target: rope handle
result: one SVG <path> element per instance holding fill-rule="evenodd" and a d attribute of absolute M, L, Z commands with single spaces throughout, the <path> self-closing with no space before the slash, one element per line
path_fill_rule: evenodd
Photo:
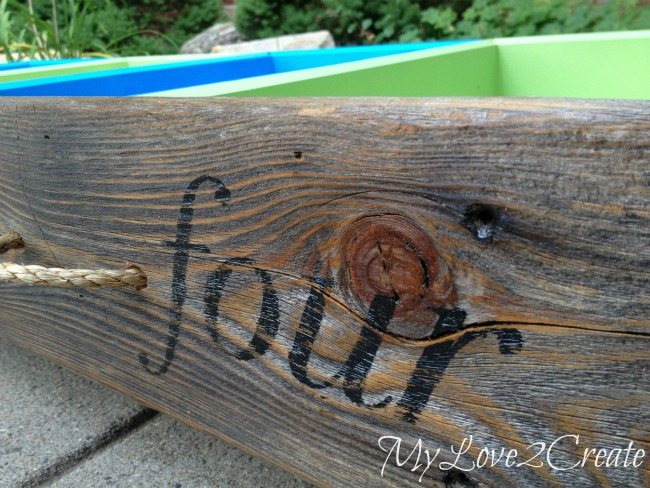
<path fill-rule="evenodd" d="M 130 265 L 126 268 L 121 270 L 95 269 L 76 269 L 48 268 L 36 265 L 22 265 L 10 263 L 0 263 L 0 282 L 17 282 L 21 284 L 67 287 L 79 287 L 84 288 L 99 287 L 122 288 L 133 288 L 139 291 L 147 286 L 147 278 L 143 271 L 136 265 Z M 14 232 L 0 235 L 0 255 L 12 249 L 17 249 L 25 247 L 25 243 L 20 235 Z"/>

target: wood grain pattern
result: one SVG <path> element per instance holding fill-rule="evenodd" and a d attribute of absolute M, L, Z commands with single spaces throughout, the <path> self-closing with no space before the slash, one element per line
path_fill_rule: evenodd
<path fill-rule="evenodd" d="M 422 470 L 389 462 L 380 476 L 387 453 L 378 446 L 380 436 L 400 436 L 412 448 L 419 438 L 431 450 L 441 447 L 439 461 L 454 461 L 449 447 L 472 435 L 473 443 L 460 466 L 479 456 L 481 447 L 519 449 L 521 461 L 533 454 L 526 446 L 573 434 L 554 449 L 558 466 L 581 461 L 584 448 L 650 447 L 650 102 L 477 99 L 322 99 L 192 100 L 170 99 L 1 99 L 0 104 L 0 232 L 17 231 L 25 238 L 25 250 L 8 250 L 2 260 L 61 267 L 118 268 L 134 262 L 148 274 L 146 290 L 64 290 L 0 284 L 0 332 L 36 352 L 293 471 L 321 486 L 417 486 Z M 549 467 L 489 465 L 466 473 L 433 467 L 422 477 L 422 486 L 548 487 L 650 487 L 648 460 L 639 468 L 594 467 L 593 459 L 583 467 L 561 471 Z"/>

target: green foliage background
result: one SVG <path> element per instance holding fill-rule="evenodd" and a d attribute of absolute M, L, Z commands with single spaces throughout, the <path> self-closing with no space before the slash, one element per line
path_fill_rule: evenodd
<path fill-rule="evenodd" d="M 650 29 L 650 2 L 645 0 L 408 0 L 238 0 L 237 28 L 248 38 L 259 38 L 295 32 L 329 29 L 339 44 L 370 44 L 384 42 L 404 42 L 446 38 L 486 38 L 506 36 L 640 29 Z"/>
<path fill-rule="evenodd" d="M 650 29 L 650 0 L 238 0 L 236 24 L 240 32 L 250 39 L 322 29 L 330 30 L 339 45 L 369 44 L 455 38 L 486 38 L 508 36 L 635 29 Z M 9 53 L 11 58 L 30 57 L 70 57 L 94 54 L 127 55 L 176 53 L 185 40 L 223 18 L 223 5 L 219 0 L 0 0 L 0 53 Z"/>
<path fill-rule="evenodd" d="M 0 47 L 2 51 L 14 53 L 14 58 L 23 56 L 34 57 L 73 57 L 91 53 L 99 54 L 126 55 L 177 53 L 181 44 L 191 36 L 202 31 L 223 17 L 223 6 L 220 0 L 32 0 L 32 10 L 28 2 L 15 0 L 0 0 Z"/>

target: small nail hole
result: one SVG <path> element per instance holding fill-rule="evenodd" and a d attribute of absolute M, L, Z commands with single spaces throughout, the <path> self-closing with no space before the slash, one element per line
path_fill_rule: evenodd
<path fill-rule="evenodd" d="M 494 239 L 495 234 L 498 229 L 499 222 L 501 217 L 498 209 L 492 206 L 484 204 L 473 204 L 468 206 L 464 214 L 463 223 L 474 235 L 479 241 L 490 242 Z"/>
<path fill-rule="evenodd" d="M 294 158 L 297 159 L 302 159 L 303 155 L 304 154 L 300 151 L 294 151 Z"/>
<path fill-rule="evenodd" d="M 45 139 L 50 139 L 50 136 L 46 134 L 44 136 Z"/>

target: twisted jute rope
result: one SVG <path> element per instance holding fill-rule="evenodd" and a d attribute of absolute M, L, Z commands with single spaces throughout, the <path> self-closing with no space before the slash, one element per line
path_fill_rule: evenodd
<path fill-rule="evenodd" d="M 21 284 L 40 285 L 62 287 L 71 287 L 90 288 L 99 287 L 144 289 L 147 285 L 147 277 L 138 266 L 132 265 L 120 270 L 98 269 L 73 269 L 51 268 L 35 265 L 22 265 L 11 263 L 0 263 L 0 282 L 13 282 Z M 22 248 L 25 244 L 21 236 L 12 232 L 0 236 L 0 254 L 10 250 Z"/>

